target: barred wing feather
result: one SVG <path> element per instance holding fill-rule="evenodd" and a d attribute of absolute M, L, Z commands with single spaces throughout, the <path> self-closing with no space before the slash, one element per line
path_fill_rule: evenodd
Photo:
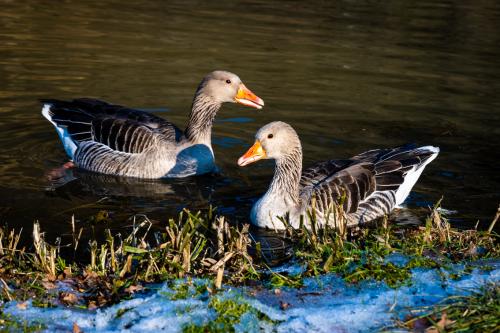
<path fill-rule="evenodd" d="M 428 147 L 414 148 L 416 147 L 408 145 L 391 149 L 384 149 L 372 150 L 353 157 L 348 160 L 329 161 L 320 163 L 304 171 L 301 180 L 301 198 L 303 202 L 309 204 L 314 195 L 316 202 L 316 209 L 320 212 L 326 212 L 331 205 L 338 204 L 341 198 L 345 197 L 343 204 L 343 210 L 353 218 L 362 222 L 388 213 L 405 199 L 414 183 L 423 169 L 436 155 L 437 151 Z"/>
<path fill-rule="evenodd" d="M 160 138 L 165 141 L 175 142 L 181 137 L 182 133 L 176 126 L 164 119 L 143 111 L 123 107 L 118 105 L 114 105 L 95 99 L 82 98 L 70 101 L 48 100 L 41 101 L 50 106 L 44 114 L 55 126 L 69 135 L 76 144 L 85 141 L 93 141 L 107 146 L 111 149 L 119 152 L 132 153 L 141 153 L 150 147 L 155 142 L 155 138 Z"/>

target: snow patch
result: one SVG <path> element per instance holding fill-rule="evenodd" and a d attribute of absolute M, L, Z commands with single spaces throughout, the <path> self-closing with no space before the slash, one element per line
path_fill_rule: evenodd
<path fill-rule="evenodd" d="M 280 294 L 275 294 L 273 290 L 228 287 L 216 297 L 243 300 L 259 311 L 266 314 L 275 324 L 268 322 L 259 322 L 254 314 L 248 313 L 241 316 L 240 323 L 235 325 L 237 332 L 255 332 L 275 330 L 288 333 L 309 331 L 322 332 L 369 332 L 391 326 L 395 319 L 404 318 L 410 308 L 434 304 L 451 295 L 466 295 L 489 282 L 500 283 L 500 260 L 478 262 L 472 272 L 455 280 L 451 279 L 446 271 L 438 269 L 416 269 L 412 271 L 412 279 L 409 285 L 393 289 L 382 283 L 374 281 L 367 281 L 357 284 L 348 284 L 333 273 L 319 277 L 306 279 L 304 289 L 283 288 Z M 215 311 L 208 306 L 210 299 L 205 295 L 198 295 L 188 299 L 173 300 L 168 295 L 174 292 L 166 284 L 158 286 L 148 293 L 106 308 L 92 311 L 62 308 L 47 309 L 34 307 L 29 301 L 25 310 L 18 308 L 16 302 L 4 303 L 4 311 L 30 323 L 41 322 L 47 326 L 47 332 L 62 331 L 70 331 L 74 322 L 85 332 L 155 332 L 160 330 L 166 332 L 181 332 L 183 327 L 188 324 L 201 325 L 217 317 Z M 279 301 L 290 303 L 286 310 L 281 310 Z M 458 264 L 451 268 L 459 273 L 465 266 Z M 480 268 L 485 263 L 492 269 L 486 271 Z M 396 258 L 391 259 L 397 262 L 403 258 Z"/>

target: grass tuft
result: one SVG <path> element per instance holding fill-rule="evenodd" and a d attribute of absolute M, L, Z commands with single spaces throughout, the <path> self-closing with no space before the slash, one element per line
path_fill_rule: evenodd
<path fill-rule="evenodd" d="M 427 332 L 482 332 L 500 332 L 500 284 L 491 283 L 481 288 L 482 289 L 465 296 L 452 296 L 433 306 L 419 309 L 414 309 L 413 312 L 424 312 L 424 314 L 416 315 L 404 321 L 399 323 L 399 326 L 410 330 L 414 330 L 418 328 L 425 328 Z"/>

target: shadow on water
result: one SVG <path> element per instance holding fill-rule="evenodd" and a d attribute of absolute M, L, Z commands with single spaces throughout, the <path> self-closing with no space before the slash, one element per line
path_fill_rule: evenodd
<path fill-rule="evenodd" d="M 178 179 L 154 179 L 148 180 L 126 177 L 98 174 L 75 168 L 66 170 L 61 178 L 53 180 L 46 190 L 46 195 L 70 199 L 75 198 L 99 198 L 116 210 L 125 209 L 136 209 L 138 213 L 156 213 L 161 216 L 164 211 L 165 207 L 176 207 L 175 211 L 180 212 L 183 208 L 206 209 L 211 203 L 214 191 L 221 177 L 214 174 L 200 177 L 193 177 Z"/>
<path fill-rule="evenodd" d="M 117 197 L 134 197 L 148 199 L 162 199 L 170 195 L 175 195 L 181 200 L 185 199 L 188 195 L 191 197 L 193 193 L 185 193 L 189 188 L 190 181 L 183 181 L 177 182 L 169 180 L 159 179 L 141 179 L 129 177 L 121 177 L 117 176 L 100 174 L 86 171 L 81 169 L 69 169 L 64 171 L 60 178 L 53 179 L 47 189 L 53 191 L 62 196 L 79 195 L 86 195 L 100 197 L 106 196 Z M 199 192 L 201 198 L 208 197 Z M 202 189 L 194 188 L 194 191 Z"/>
<path fill-rule="evenodd" d="M 277 234 L 273 231 L 254 228 L 254 229 L 250 231 L 250 237 L 254 244 L 258 243 L 260 252 L 258 254 L 263 262 L 270 266 L 276 266 L 284 263 L 291 259 L 293 255 L 293 250 L 292 243 L 287 239 Z M 257 250 L 254 246 L 248 249 L 251 256 L 257 256 Z"/>

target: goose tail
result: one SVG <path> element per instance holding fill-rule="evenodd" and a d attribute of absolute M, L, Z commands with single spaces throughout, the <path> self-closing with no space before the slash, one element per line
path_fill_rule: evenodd
<path fill-rule="evenodd" d="M 47 120 L 53 124 L 63 144 L 65 150 L 70 159 L 74 159 L 75 152 L 77 148 L 77 143 L 74 141 L 69 132 L 67 126 L 60 125 L 56 123 L 53 119 L 54 114 L 51 110 L 53 104 L 48 101 L 42 101 L 43 105 L 42 110 L 42 114 Z"/>
<path fill-rule="evenodd" d="M 399 208 L 408 196 L 411 190 L 419 178 L 426 166 L 435 159 L 438 155 L 440 151 L 439 147 L 431 146 L 422 146 L 424 147 L 415 148 L 413 152 L 415 156 L 419 158 L 420 162 L 415 164 L 412 169 L 409 170 L 406 175 L 403 182 L 400 186 L 396 192 L 396 206 Z"/>

